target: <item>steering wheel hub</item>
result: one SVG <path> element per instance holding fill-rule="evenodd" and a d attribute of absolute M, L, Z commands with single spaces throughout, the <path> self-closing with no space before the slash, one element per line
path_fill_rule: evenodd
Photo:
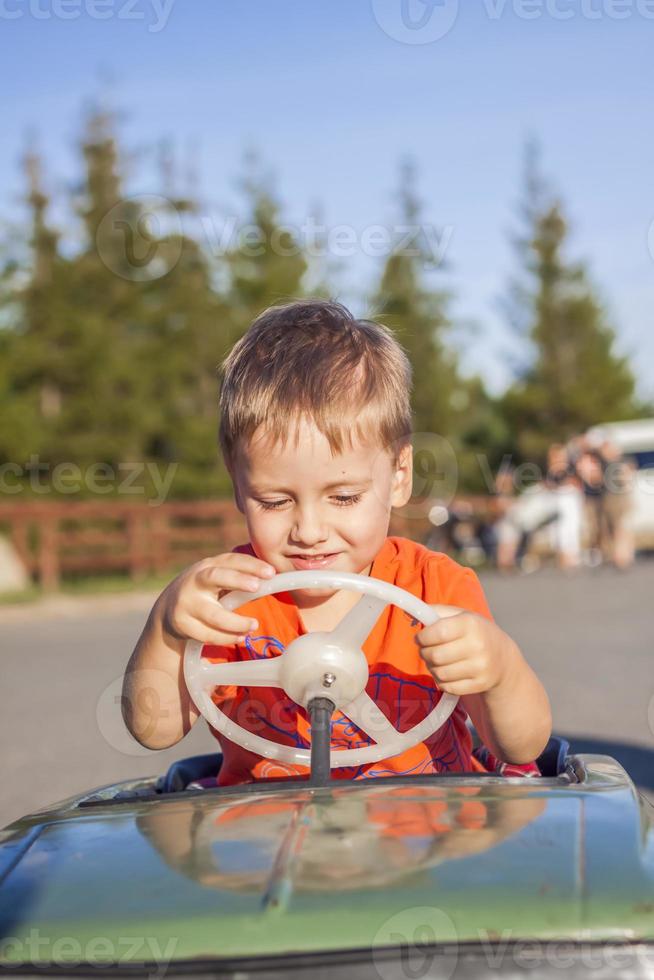
<path fill-rule="evenodd" d="M 338 709 L 353 700 L 364 691 L 368 680 L 368 664 L 361 649 L 336 642 L 332 633 L 316 632 L 300 636 L 286 647 L 280 667 L 280 682 L 287 695 L 297 703 L 306 708 L 313 697 L 327 696 Z"/>

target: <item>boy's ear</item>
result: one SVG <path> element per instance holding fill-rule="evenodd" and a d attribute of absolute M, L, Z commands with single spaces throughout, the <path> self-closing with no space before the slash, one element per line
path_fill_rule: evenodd
<path fill-rule="evenodd" d="M 399 508 L 405 506 L 411 498 L 412 492 L 413 470 L 413 448 L 410 443 L 401 450 L 394 471 L 392 480 L 391 507 Z"/>

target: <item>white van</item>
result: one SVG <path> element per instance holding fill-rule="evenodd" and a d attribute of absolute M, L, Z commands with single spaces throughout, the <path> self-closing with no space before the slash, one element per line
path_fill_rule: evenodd
<path fill-rule="evenodd" d="M 633 494 L 633 511 L 630 519 L 635 536 L 636 548 L 654 548 L 654 418 L 630 421 L 607 423 L 594 426 L 587 432 L 588 437 L 596 444 L 606 440 L 614 443 L 635 466 Z"/>

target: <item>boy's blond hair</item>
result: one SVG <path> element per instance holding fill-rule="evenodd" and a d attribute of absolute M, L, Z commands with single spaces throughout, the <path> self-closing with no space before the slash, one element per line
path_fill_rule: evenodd
<path fill-rule="evenodd" d="M 219 445 L 231 473 L 239 445 L 247 443 L 261 424 L 274 445 L 287 439 L 292 422 L 302 417 L 311 419 L 328 441 L 333 454 L 342 452 L 347 439 L 351 447 L 353 431 L 362 441 L 369 440 L 390 452 L 396 462 L 402 448 L 410 443 L 412 424 L 410 400 L 412 377 L 411 365 L 404 351 L 387 327 L 368 320 L 357 320 L 341 303 L 311 299 L 268 308 L 258 316 L 221 365 Z"/>

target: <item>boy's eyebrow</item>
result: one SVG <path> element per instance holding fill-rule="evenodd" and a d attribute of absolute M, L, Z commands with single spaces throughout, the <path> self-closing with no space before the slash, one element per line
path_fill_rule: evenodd
<path fill-rule="evenodd" d="M 358 480 L 351 478 L 346 478 L 327 484 L 321 489 L 324 491 L 346 486 L 353 486 L 368 487 L 373 483 L 370 478 Z M 258 485 L 260 486 L 249 485 L 250 492 L 257 494 L 269 492 L 275 492 L 292 493 L 292 491 L 283 487 Z"/>

